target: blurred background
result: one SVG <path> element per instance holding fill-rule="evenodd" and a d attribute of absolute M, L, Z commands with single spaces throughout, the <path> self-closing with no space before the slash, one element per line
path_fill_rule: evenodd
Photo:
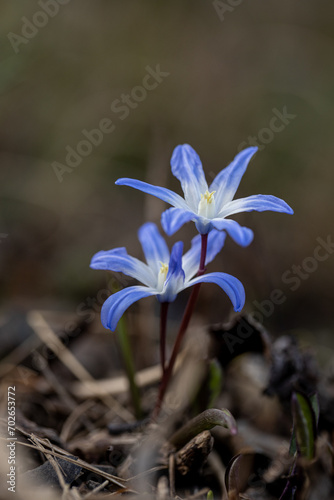
<path fill-rule="evenodd" d="M 27 2 L 1 1 L 2 27 L 0 90 L 0 121 L 1 200 L 0 223 L 1 295 L 3 312 L 24 312 L 32 308 L 62 309 L 76 316 L 98 310 L 111 280 L 105 273 L 91 270 L 88 263 L 95 252 L 125 245 L 130 254 L 142 258 L 136 230 L 148 219 L 158 223 L 165 204 L 126 187 L 116 187 L 114 181 L 121 176 L 132 177 L 180 191 L 179 182 L 171 175 L 169 161 L 175 145 L 189 142 L 200 155 L 208 181 L 234 158 L 237 151 L 256 142 L 260 148 L 243 179 L 236 197 L 262 193 L 281 197 L 294 208 L 295 216 L 267 212 L 240 214 L 235 218 L 255 231 L 255 239 L 249 248 L 240 248 L 228 237 L 225 249 L 210 268 L 232 273 L 243 282 L 247 295 L 246 312 L 257 311 L 257 316 L 271 332 L 296 331 L 326 347 L 331 345 L 334 255 L 330 244 L 333 233 L 333 181 L 334 47 L 334 4 L 313 0 L 301 4 L 290 0 L 274 1 L 141 1 L 31 0 Z M 224 321 L 231 311 L 227 297 L 212 284 L 202 288 L 198 310 L 206 323 Z M 184 238 L 186 247 L 196 232 L 193 224 L 187 224 L 169 243 Z M 143 309 L 153 317 L 159 310 L 148 298 L 144 305 L 134 306 L 132 312 Z M 176 320 L 187 296 L 186 291 L 173 309 Z M 280 302 L 271 307 L 273 290 L 279 290 Z M 321 261 L 313 255 L 322 240 Z M 143 88 L 145 81 L 155 88 Z"/>

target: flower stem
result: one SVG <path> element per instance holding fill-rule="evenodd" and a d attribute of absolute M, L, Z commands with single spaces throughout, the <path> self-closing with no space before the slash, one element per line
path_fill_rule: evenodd
<path fill-rule="evenodd" d="M 172 373 L 176 359 L 178 354 L 186 331 L 189 324 L 200 289 L 200 284 L 196 284 L 192 289 L 181 323 L 176 339 L 168 366 L 164 371 L 159 390 L 158 399 L 153 412 L 153 418 L 157 417 L 160 411 L 164 396 L 168 386 Z M 201 252 L 199 269 L 197 273 L 197 277 L 203 275 L 205 271 L 205 264 L 207 249 L 208 234 L 201 234 Z"/>
<path fill-rule="evenodd" d="M 197 276 L 200 276 L 204 274 L 205 270 L 205 263 L 207 251 L 208 233 L 206 234 L 202 234 L 201 237 L 201 253 L 199 270 L 198 271 Z"/>
<path fill-rule="evenodd" d="M 160 317 L 160 356 L 162 372 L 164 375 L 166 369 L 165 365 L 166 339 L 166 334 L 167 316 L 169 303 L 167 302 L 163 302 L 162 304 L 161 302 Z"/>

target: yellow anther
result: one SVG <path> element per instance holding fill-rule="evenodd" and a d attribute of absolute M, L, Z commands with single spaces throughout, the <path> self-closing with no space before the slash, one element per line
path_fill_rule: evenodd
<path fill-rule="evenodd" d="M 211 204 L 214 200 L 214 194 L 216 191 L 209 192 L 208 190 L 203 194 L 201 194 L 201 198 L 203 201 L 203 199 L 209 204 Z"/>
<path fill-rule="evenodd" d="M 168 264 L 162 263 L 164 262 L 159 262 L 160 266 L 160 273 L 165 275 L 165 278 L 168 272 L 169 267 Z"/>
<path fill-rule="evenodd" d="M 205 217 L 210 218 L 214 218 L 215 214 L 215 200 L 214 195 L 216 191 L 209 192 L 208 190 L 203 194 L 201 194 L 201 198 L 198 205 L 198 214 Z"/>
<path fill-rule="evenodd" d="M 167 275 L 169 267 L 168 264 L 162 263 L 164 262 L 159 262 L 160 266 L 160 271 L 158 275 L 157 284 L 157 289 L 162 292 L 164 285 Z"/>

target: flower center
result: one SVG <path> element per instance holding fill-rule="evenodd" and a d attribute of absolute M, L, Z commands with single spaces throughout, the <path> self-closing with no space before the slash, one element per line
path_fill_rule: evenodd
<path fill-rule="evenodd" d="M 168 264 L 162 263 L 164 262 L 159 262 L 160 266 L 160 270 L 158 276 L 157 290 L 162 291 L 167 275 L 169 267 Z"/>
<path fill-rule="evenodd" d="M 213 218 L 215 214 L 215 203 L 214 194 L 216 191 L 209 192 L 208 190 L 203 194 L 201 194 L 201 198 L 198 207 L 198 214 L 207 218 Z"/>

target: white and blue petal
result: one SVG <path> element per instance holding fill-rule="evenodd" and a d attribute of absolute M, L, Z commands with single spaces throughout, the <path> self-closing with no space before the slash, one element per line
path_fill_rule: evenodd
<path fill-rule="evenodd" d="M 126 310 L 135 302 L 151 295 L 157 295 L 156 291 L 147 287 L 139 286 L 133 286 L 124 289 L 110 296 L 102 306 L 101 315 L 101 320 L 104 327 L 114 331 L 116 328 L 118 322 Z"/>
<path fill-rule="evenodd" d="M 183 208 L 187 209 L 188 207 L 185 201 L 181 196 L 174 192 L 166 188 L 161 187 L 149 184 L 145 182 L 133 179 L 127 178 L 120 178 L 114 183 L 117 185 L 123 185 L 131 187 L 148 194 L 155 196 L 160 199 L 176 207 Z"/>
<path fill-rule="evenodd" d="M 203 235 L 209 233 L 215 228 L 220 231 L 225 230 L 239 245 L 246 246 L 253 240 L 253 232 L 248 228 L 240 226 L 237 222 L 230 220 L 225 220 L 225 217 L 244 211 L 263 211 L 268 210 L 292 214 L 293 210 L 282 200 L 274 196 L 266 195 L 257 195 L 232 201 L 242 178 L 252 157 L 258 148 L 250 147 L 238 153 L 230 165 L 224 169 L 216 176 L 209 189 L 206 182 L 200 158 L 190 145 L 184 144 L 176 147 L 172 155 L 171 164 L 173 174 L 180 180 L 184 193 L 185 199 L 169 189 L 148 184 L 134 179 L 122 178 L 116 181 L 116 185 L 126 185 L 155 196 L 171 204 L 173 208 L 168 209 L 162 214 L 161 221 L 164 231 L 169 235 L 173 235 L 185 222 L 193 221 L 199 233 Z M 150 249 L 148 243 L 143 251 L 148 255 L 147 260 L 153 270 L 153 251 L 149 254 Z M 157 268 L 157 262 L 155 262 L 155 271 Z M 166 259 L 161 259 L 164 263 Z"/>
<path fill-rule="evenodd" d="M 198 205 L 201 198 L 201 194 L 203 194 L 207 191 L 208 187 L 205 177 L 200 159 L 195 150 L 188 144 L 180 145 L 175 148 L 171 160 L 171 166 L 173 175 L 180 181 L 185 197 L 186 202 L 192 210 L 197 210 Z"/>
<path fill-rule="evenodd" d="M 103 250 L 98 252 L 92 257 L 90 267 L 94 268 L 95 269 L 108 269 L 105 267 L 95 267 L 95 262 L 97 264 L 96 265 L 103 264 L 104 257 L 108 255 L 108 254 L 117 255 L 128 255 L 125 247 L 119 247 L 108 251 L 103 251 Z"/>
<path fill-rule="evenodd" d="M 210 192 L 215 191 L 215 195 L 216 207 L 221 207 L 232 200 L 239 186 L 241 180 L 253 155 L 255 154 L 258 149 L 257 147 L 249 147 L 238 153 L 232 162 L 218 174 L 210 186 L 209 190 Z"/>
<path fill-rule="evenodd" d="M 204 282 L 217 284 L 227 294 L 231 301 L 235 311 L 239 311 L 243 308 L 245 301 L 245 292 L 244 288 L 242 284 L 238 279 L 231 275 L 225 273 L 215 272 L 216 273 L 211 273 L 194 278 L 186 284 L 185 288 Z"/>
<path fill-rule="evenodd" d="M 146 223 L 141 226 L 138 232 L 138 237 L 143 249 L 146 260 L 149 266 L 154 272 L 156 274 L 160 271 L 161 263 L 168 264 L 170 257 L 170 253 L 167 245 L 164 239 L 160 234 L 157 227 L 155 223 Z"/>
<path fill-rule="evenodd" d="M 183 242 L 178 242 L 174 244 L 172 249 L 169 264 L 168 271 L 162 292 L 158 297 L 160 302 L 173 302 L 180 291 L 184 288 L 185 274 L 182 265 Z"/>
<path fill-rule="evenodd" d="M 207 249 L 207 253 L 205 263 L 205 265 L 209 264 L 216 256 L 221 250 L 223 248 L 225 241 L 226 237 L 226 233 L 221 231 L 211 230 L 208 236 Z"/>
<path fill-rule="evenodd" d="M 172 207 L 163 212 L 161 216 L 161 224 L 163 228 L 167 235 L 171 236 L 187 222 L 195 219 L 196 215 L 191 211 L 180 208 L 176 208 Z"/>
<path fill-rule="evenodd" d="M 185 273 L 185 280 L 188 281 L 198 272 L 200 262 L 201 250 L 202 243 L 201 242 L 201 235 L 197 235 L 192 239 L 191 243 L 191 247 L 189 251 L 185 253 L 182 259 L 182 266 Z M 224 245 L 226 237 L 226 233 L 222 231 L 213 230 L 208 234 L 207 251 L 205 265 L 211 262 L 221 250 Z"/>
<path fill-rule="evenodd" d="M 293 214 L 292 208 L 283 200 L 279 198 L 272 195 L 253 195 L 251 196 L 234 200 L 224 206 L 223 210 L 219 213 L 217 217 L 225 217 L 234 214 L 242 212 L 251 211 L 270 211 L 281 212 L 289 214 Z"/>
<path fill-rule="evenodd" d="M 219 230 L 225 230 L 232 238 L 235 242 L 241 246 L 248 246 L 252 242 L 254 235 L 253 231 L 246 227 L 242 226 L 234 220 L 221 218 L 214 218 L 211 222 L 214 227 Z"/>
<path fill-rule="evenodd" d="M 101 251 L 97 253 L 92 257 L 90 265 L 91 269 L 105 270 L 117 272 L 121 272 L 126 275 L 134 278 L 148 286 L 153 286 L 155 282 L 155 278 L 150 268 L 146 264 L 135 258 L 127 254 L 126 249 L 122 247 L 107 251 Z"/>

